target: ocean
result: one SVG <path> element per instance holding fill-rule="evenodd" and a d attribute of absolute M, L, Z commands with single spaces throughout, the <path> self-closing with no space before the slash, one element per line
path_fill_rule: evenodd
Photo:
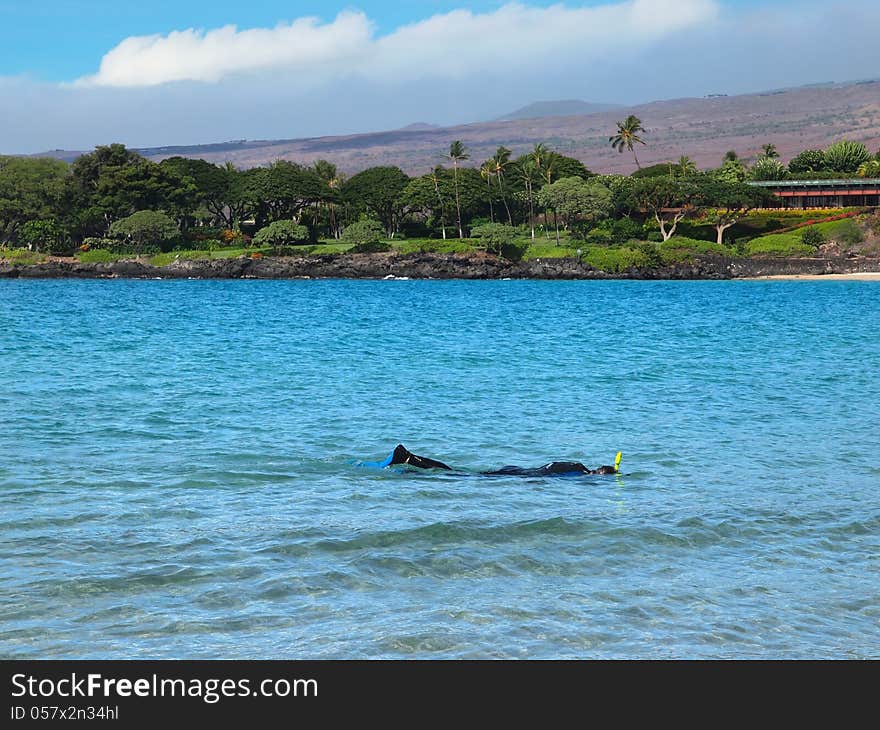
<path fill-rule="evenodd" d="M 600 658 L 880 658 L 880 287 L 871 282 L 703 281 L 7 281 L 0 290 L 0 658 Z M 486 477 L 478 472 L 510 464 L 532 467 L 557 459 L 607 465 L 623 451 L 620 476 Z M 370 468 L 358 462 L 382 460 L 397 444 L 456 467 L 453 474 Z"/>

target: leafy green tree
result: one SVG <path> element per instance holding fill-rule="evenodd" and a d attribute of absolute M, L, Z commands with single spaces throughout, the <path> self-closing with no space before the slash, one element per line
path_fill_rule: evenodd
<path fill-rule="evenodd" d="M 719 180 L 731 183 L 741 182 L 745 181 L 748 173 L 745 167 L 738 158 L 733 160 L 725 160 L 719 168 L 710 172 L 711 176 Z"/>
<path fill-rule="evenodd" d="M 278 220 L 261 229 L 254 235 L 253 242 L 258 246 L 273 246 L 278 254 L 283 247 L 305 244 L 310 240 L 310 235 L 307 227 L 290 220 Z"/>
<path fill-rule="evenodd" d="M 340 205 L 344 202 L 340 191 L 346 180 L 345 176 L 339 172 L 336 165 L 326 160 L 320 159 L 313 164 L 313 169 L 322 184 L 322 197 L 316 204 L 317 213 L 319 218 L 322 211 L 326 214 L 326 223 L 331 236 L 336 239 L 340 239 L 341 229 L 339 217 Z M 323 225 L 323 219 L 321 219 L 321 225 Z"/>
<path fill-rule="evenodd" d="M 267 167 L 250 169 L 242 173 L 235 193 L 244 205 L 244 209 L 252 215 L 258 228 L 263 228 L 270 222 L 281 220 L 291 220 L 298 222 L 304 210 L 321 199 L 323 194 L 323 185 L 314 170 L 285 160 L 279 160 Z"/>
<path fill-rule="evenodd" d="M 478 226 L 474 226 L 471 232 L 471 237 L 481 240 L 486 246 L 489 252 L 498 254 L 503 246 L 510 244 L 516 239 L 517 233 L 515 228 L 511 226 L 498 223 L 487 223 Z"/>
<path fill-rule="evenodd" d="M 456 186 L 454 171 L 438 166 L 429 174 L 412 180 L 400 196 L 400 203 L 410 214 L 423 215 L 432 222 L 441 224 L 445 221 L 454 220 L 460 205 L 463 228 L 476 216 L 485 216 L 488 211 L 488 203 L 485 186 L 479 172 L 473 168 L 460 168 L 458 172 L 458 184 L 459 198 L 456 202 L 455 193 Z"/>
<path fill-rule="evenodd" d="M 871 159 L 871 154 L 863 143 L 846 140 L 842 140 L 829 146 L 824 152 L 825 164 L 827 169 L 837 173 L 848 174 L 856 173 L 860 166 Z"/>
<path fill-rule="evenodd" d="M 728 150 L 725 154 L 723 159 L 722 164 L 726 162 L 735 162 L 739 160 L 739 154 L 734 150 Z"/>
<path fill-rule="evenodd" d="M 788 167 L 789 171 L 796 174 L 801 173 L 818 172 L 825 169 L 825 154 L 823 150 L 809 149 L 801 152 L 790 161 Z"/>
<path fill-rule="evenodd" d="M 178 224 L 162 211 L 141 210 L 125 218 L 115 221 L 110 228 L 111 235 L 124 238 L 131 242 L 136 253 L 141 253 L 146 245 L 160 245 L 166 241 L 175 237 L 179 233 Z"/>
<path fill-rule="evenodd" d="M 749 178 L 756 181 L 772 181 L 785 179 L 788 175 L 788 169 L 778 159 L 767 157 L 761 157 L 755 163 L 748 172 Z"/>
<path fill-rule="evenodd" d="M 613 210 L 613 203 L 611 191 L 601 183 L 576 177 L 570 177 L 561 179 L 542 188 L 538 193 L 539 204 L 549 209 L 553 209 L 563 220 L 566 226 L 570 228 L 577 221 L 593 222 L 609 216 Z M 557 227 L 557 245 L 559 242 L 559 235 Z"/>
<path fill-rule="evenodd" d="M 695 213 L 695 203 L 698 192 L 697 186 L 689 180 L 683 180 L 670 177 L 653 177 L 649 178 L 636 179 L 628 193 L 630 209 L 642 211 L 652 216 L 657 223 L 664 241 L 672 237 L 681 221 Z"/>
<path fill-rule="evenodd" d="M 618 129 L 616 134 L 609 137 L 609 142 L 615 150 L 622 154 L 624 150 L 629 150 L 633 154 L 637 167 L 641 169 L 635 150 L 635 145 L 638 144 L 646 145 L 646 143 L 639 135 L 645 131 L 639 118 L 634 115 L 630 115 L 622 122 L 617 122 Z"/>
<path fill-rule="evenodd" d="M 555 180 L 572 177 L 577 177 L 585 180 L 595 177 L 595 173 L 591 172 L 580 160 L 557 153 L 555 153 L 552 170 L 553 176 Z"/>
<path fill-rule="evenodd" d="M 412 179 L 401 193 L 399 197 L 399 203 L 411 216 L 425 219 L 430 224 L 440 225 L 443 240 L 446 240 L 446 214 L 448 207 L 448 200 L 445 196 L 446 188 L 446 170 L 440 166 L 436 166 L 431 173 Z"/>
<path fill-rule="evenodd" d="M 458 172 L 460 163 L 470 158 L 462 141 L 456 140 L 451 143 L 447 158 L 452 161 L 454 170 L 454 179 L 455 195 L 458 225 L 460 238 L 464 238 L 461 212 L 460 195 L 458 180 Z"/>
<path fill-rule="evenodd" d="M 735 224 L 750 211 L 767 203 L 773 196 L 765 190 L 745 183 L 728 183 L 707 175 L 700 179 L 696 189 L 695 203 L 703 210 L 703 220 L 714 227 L 717 233 L 717 243 L 722 246 L 724 232 Z"/>
<path fill-rule="evenodd" d="M 55 251 L 60 245 L 65 235 L 63 227 L 54 219 L 41 219 L 39 220 L 29 220 L 22 225 L 20 231 L 20 237 L 30 251 Z"/>
<path fill-rule="evenodd" d="M 632 189 L 638 184 L 636 179 L 627 175 L 612 174 L 610 175 L 598 175 L 591 179 L 594 181 L 600 183 L 610 190 L 612 195 L 613 213 L 614 217 L 626 216 L 633 212 L 633 199 L 631 193 Z"/>
<path fill-rule="evenodd" d="M 770 159 L 775 159 L 779 157 L 778 151 L 775 145 L 771 143 L 766 144 L 762 145 L 762 157 Z"/>
<path fill-rule="evenodd" d="M 212 222 L 219 223 L 230 229 L 234 229 L 244 212 L 244 205 L 237 192 L 236 178 L 241 174 L 231 163 L 221 166 L 199 159 L 186 158 L 177 156 L 166 159 L 159 163 L 161 167 L 174 173 L 181 179 L 190 181 L 195 189 L 191 202 L 194 206 L 204 208 L 211 216 Z"/>
<path fill-rule="evenodd" d="M 511 226 L 497 223 L 488 223 L 473 227 L 471 233 L 472 237 L 480 240 L 484 245 L 487 252 L 512 260 L 519 260 L 527 248 L 527 244 L 516 245 L 517 232 L 515 228 Z"/>
<path fill-rule="evenodd" d="M 0 243 L 15 243 L 19 228 L 30 221 L 46 220 L 56 217 L 63 207 L 65 185 L 68 175 L 68 166 L 63 162 L 51 159 L 16 157 L 0 157 Z"/>
<path fill-rule="evenodd" d="M 398 229 L 400 220 L 405 210 L 401 200 L 401 194 L 410 182 L 410 178 L 398 167 L 373 167 L 354 175 L 342 187 L 342 196 L 353 208 L 356 214 L 365 213 L 377 220 L 384 226 L 387 236 L 392 238 Z"/>
<path fill-rule="evenodd" d="M 73 226 L 81 236 L 107 232 L 113 222 L 140 210 L 165 210 L 175 213 L 192 208 L 197 191 L 192 181 L 181 177 L 172 170 L 151 162 L 120 144 L 98 146 L 94 152 L 81 156 L 72 165 L 68 192 L 75 212 Z"/>
<path fill-rule="evenodd" d="M 382 240 L 384 231 L 381 223 L 373 220 L 361 220 L 350 224 L 346 227 L 342 234 L 343 241 L 354 245 L 353 251 L 359 253 L 365 253 L 378 252 L 390 250 L 390 246 Z"/>

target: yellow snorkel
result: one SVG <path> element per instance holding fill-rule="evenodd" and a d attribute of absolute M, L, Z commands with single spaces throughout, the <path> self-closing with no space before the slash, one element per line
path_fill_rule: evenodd
<path fill-rule="evenodd" d="M 614 465 L 615 473 L 619 473 L 619 468 L 622 458 L 622 452 L 618 451 L 616 455 Z"/>

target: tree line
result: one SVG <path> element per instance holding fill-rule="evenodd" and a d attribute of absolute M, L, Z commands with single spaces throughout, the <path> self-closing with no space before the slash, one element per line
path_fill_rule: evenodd
<path fill-rule="evenodd" d="M 470 153 L 462 141 L 454 141 L 442 156 L 445 162 L 414 178 L 395 166 L 371 167 L 347 178 L 331 163 L 321 159 L 309 166 L 281 160 L 267 166 L 241 170 L 229 163 L 216 165 L 203 160 L 175 156 L 155 163 L 120 144 L 100 146 L 69 164 L 46 158 L 0 157 L 0 245 L 63 253 L 90 246 L 139 251 L 158 244 L 194 247 L 256 243 L 280 246 L 343 237 L 345 231 L 371 231 L 390 239 L 401 234 L 411 237 L 464 238 L 472 234 L 494 239 L 548 237 L 560 241 L 560 231 L 585 238 L 603 225 L 643 240 L 645 220 L 666 240 L 674 234 L 680 221 L 690 216 L 715 227 L 719 244 L 726 230 L 748 211 L 768 203 L 768 193 L 746 183 L 750 179 L 767 179 L 766 170 L 781 166 L 774 145 L 765 145 L 762 156 L 750 167 L 729 151 L 718 168 L 700 172 L 689 158 L 642 169 L 636 153 L 637 146 L 646 144 L 641 120 L 630 115 L 608 141 L 618 152 L 631 151 L 638 169 L 633 175 L 596 175 L 578 160 L 539 144 L 519 157 L 503 146 L 481 164 L 469 165 Z M 831 167 L 868 172 L 873 159 L 855 143 L 844 141 L 821 151 L 806 151 L 791 161 L 787 171 L 809 170 L 812 175 Z"/>

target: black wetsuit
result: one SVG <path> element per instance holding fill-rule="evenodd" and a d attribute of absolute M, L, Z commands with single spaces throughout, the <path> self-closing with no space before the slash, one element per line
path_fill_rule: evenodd
<path fill-rule="evenodd" d="M 433 468 L 447 470 L 451 471 L 451 467 L 441 462 L 416 455 L 410 452 L 400 443 L 394 450 L 390 464 L 392 465 L 405 464 L 420 468 L 429 469 Z"/>
<path fill-rule="evenodd" d="M 526 468 L 515 466 L 506 466 L 496 470 L 481 472 L 481 474 L 489 476 L 552 476 L 586 474 L 594 475 L 599 474 L 615 474 L 617 470 L 609 466 L 602 466 L 595 470 L 591 470 L 580 462 L 552 462 L 537 468 Z M 452 470 L 448 465 L 438 461 L 413 454 L 401 444 L 395 448 L 389 465 L 410 465 L 418 468 Z"/>

